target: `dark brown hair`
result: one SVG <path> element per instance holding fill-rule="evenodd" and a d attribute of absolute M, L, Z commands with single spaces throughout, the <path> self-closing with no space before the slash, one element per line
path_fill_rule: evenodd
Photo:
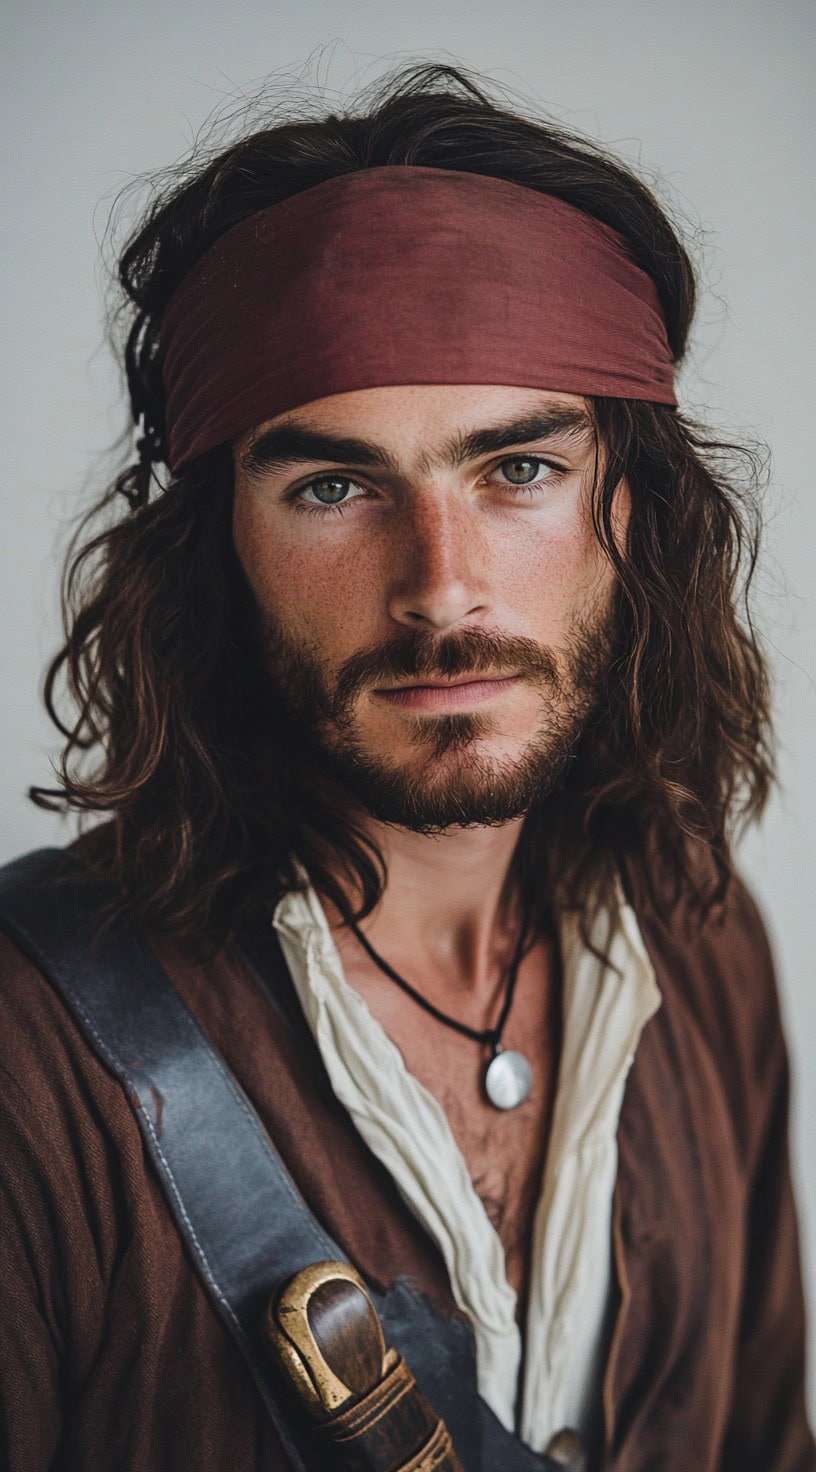
<path fill-rule="evenodd" d="M 678 232 L 650 190 L 627 167 L 593 143 L 490 97 L 484 84 L 461 67 L 419 63 L 378 84 L 377 96 L 335 114 L 285 120 L 247 133 L 203 162 L 199 155 L 160 193 L 121 255 L 123 356 L 139 450 L 95 509 L 107 522 L 88 542 L 76 538 L 64 579 L 65 643 L 48 670 L 44 698 L 65 740 L 58 788 L 33 787 L 38 804 L 113 815 L 87 853 L 117 887 L 117 910 L 157 928 L 218 944 L 260 900 L 270 904 L 296 883 L 295 856 L 342 911 L 366 915 L 377 901 L 386 878 L 382 856 L 344 815 L 342 797 L 307 770 L 264 672 L 255 611 L 231 541 L 232 460 L 228 444 L 205 454 L 174 477 L 167 472 L 158 336 L 163 310 L 185 273 L 215 239 L 245 216 L 337 174 L 384 164 L 415 164 L 488 174 L 558 196 L 617 229 L 657 286 L 676 363 L 685 354 L 695 303 L 694 269 Z M 677 410 L 644 402 L 589 399 L 607 465 L 594 490 L 595 531 L 617 574 L 621 634 L 603 704 L 583 736 L 560 788 L 526 818 L 515 862 L 524 884 L 554 903 L 580 904 L 599 865 L 614 862 L 643 882 L 660 912 L 686 896 L 704 918 L 728 891 L 735 828 L 762 812 L 772 778 L 768 675 L 746 602 L 758 549 L 760 456 L 748 448 L 721 443 Z M 617 549 L 610 524 L 613 493 L 625 475 L 633 506 L 625 548 Z M 79 712 L 64 722 L 56 711 L 60 679 Z M 121 494 L 130 505 L 124 518 L 109 517 Z"/>

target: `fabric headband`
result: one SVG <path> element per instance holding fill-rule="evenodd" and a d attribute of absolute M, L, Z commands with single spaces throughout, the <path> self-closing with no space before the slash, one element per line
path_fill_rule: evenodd
<path fill-rule="evenodd" d="M 634 263 L 621 234 L 550 194 L 487 176 L 429 167 L 390 164 L 333 177 L 244 219 L 215 241 L 186 276 L 168 303 L 160 333 L 170 467 L 174 469 L 255 425 L 314 399 L 363 387 L 418 384 L 496 384 L 675 404 L 672 357 L 656 288 L 648 275 Z"/>

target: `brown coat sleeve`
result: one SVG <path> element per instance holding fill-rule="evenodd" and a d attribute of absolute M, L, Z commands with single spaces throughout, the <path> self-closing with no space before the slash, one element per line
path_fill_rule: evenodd
<path fill-rule="evenodd" d="M 740 886 L 744 920 L 757 960 L 757 971 L 765 974 L 761 1005 L 752 1030 L 752 1053 L 745 1061 L 752 1074 L 746 1091 L 754 1115 L 747 1253 L 744 1272 L 743 1302 L 730 1419 L 723 1452 L 722 1472 L 816 1472 L 816 1446 L 808 1424 L 805 1402 L 805 1318 L 796 1207 L 791 1177 L 789 1145 L 790 1071 L 771 952 L 759 912 L 747 892 Z"/>
<path fill-rule="evenodd" d="M 99 1339 L 101 1293 L 99 1249 L 92 1239 L 81 1183 L 83 1173 L 95 1169 L 87 1154 L 88 1139 L 72 1138 L 60 1103 L 71 1091 L 71 1079 L 61 1078 L 56 1063 L 60 1048 L 56 1035 L 37 1045 L 32 1032 L 33 1015 L 27 1015 L 13 989 L 3 988 L 0 994 L 0 1139 L 2 1151 L 0 1190 L 0 1463 L 16 1472 L 39 1472 L 50 1467 L 63 1430 L 63 1402 L 88 1369 Z M 36 997 L 36 979 L 10 960 L 10 950 L 0 936 L 0 971 L 5 982 L 11 970 L 33 983 L 29 990 Z M 41 1074 L 50 1043 L 54 1068 L 50 1085 Z M 43 1023 L 49 1022 L 46 996 Z"/>
<path fill-rule="evenodd" d="M 0 1074 L 0 1135 L 3 1165 L 0 1174 L 0 1314 L 0 1462 L 16 1472 L 40 1472 L 49 1466 L 60 1435 L 60 1329 L 54 1315 L 52 1271 L 57 1254 L 54 1238 L 54 1200 L 43 1172 L 43 1142 L 29 1126 L 31 1107 L 15 1079 Z"/>

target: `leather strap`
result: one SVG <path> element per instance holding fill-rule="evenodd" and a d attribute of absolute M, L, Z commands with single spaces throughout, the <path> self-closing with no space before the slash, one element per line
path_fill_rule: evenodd
<path fill-rule="evenodd" d="M 179 1231 L 221 1317 L 239 1347 L 296 1472 L 316 1472 L 315 1452 L 307 1431 L 295 1425 L 260 1336 L 263 1310 L 271 1291 L 302 1268 L 322 1260 L 344 1258 L 338 1246 L 312 1215 L 246 1095 L 207 1039 L 138 930 L 123 928 L 98 936 L 98 901 L 103 889 L 74 885 L 83 863 L 70 849 L 34 850 L 0 869 L 0 925 L 66 1000 L 91 1045 L 123 1085 Z M 371 1289 L 389 1343 L 402 1353 L 427 1397 L 448 1428 L 467 1472 L 542 1472 L 559 1464 L 536 1455 L 500 1424 L 476 1392 L 474 1337 L 464 1321 L 444 1318 L 426 1298 L 399 1278 L 385 1295 Z"/>

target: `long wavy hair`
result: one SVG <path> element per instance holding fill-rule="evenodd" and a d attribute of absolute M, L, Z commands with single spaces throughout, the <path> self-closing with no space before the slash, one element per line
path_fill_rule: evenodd
<path fill-rule="evenodd" d="M 84 520 L 72 543 L 63 581 L 65 641 L 47 671 L 46 707 L 65 739 L 57 787 L 31 787 L 29 796 L 41 806 L 112 816 L 83 840 L 90 865 L 114 884 L 112 913 L 218 947 L 255 907 L 299 886 L 297 860 L 346 916 L 362 919 L 376 905 L 388 877 L 374 841 L 351 824 L 340 793 L 302 764 L 301 750 L 266 675 L 257 614 L 231 539 L 233 471 L 229 444 L 207 452 L 174 477 L 166 468 L 165 403 L 157 350 L 163 310 L 183 277 L 214 240 L 248 214 L 344 172 L 389 164 L 436 166 L 491 175 L 560 197 L 616 229 L 657 286 L 675 362 L 683 361 L 695 305 L 695 271 L 679 232 L 649 188 L 622 163 L 592 142 L 490 96 L 483 81 L 461 67 L 421 62 L 378 82 L 376 96 L 337 113 L 280 119 L 172 172 L 118 259 L 121 302 L 115 314 L 134 422 L 140 428 L 136 452 L 93 510 L 101 529 Z M 604 864 L 635 877 L 662 915 L 685 896 L 703 920 L 723 902 L 732 879 L 734 833 L 762 812 L 774 774 L 768 672 L 751 620 L 748 593 L 758 551 L 761 456 L 755 449 L 722 442 L 677 410 L 644 402 L 591 398 L 589 404 L 606 465 L 593 490 L 594 530 L 616 573 L 619 635 L 602 704 L 579 740 L 560 786 L 526 816 L 514 861 L 520 884 L 545 905 L 582 906 Z M 624 475 L 632 493 L 626 546 L 614 540 L 611 513 L 614 491 Z"/>

